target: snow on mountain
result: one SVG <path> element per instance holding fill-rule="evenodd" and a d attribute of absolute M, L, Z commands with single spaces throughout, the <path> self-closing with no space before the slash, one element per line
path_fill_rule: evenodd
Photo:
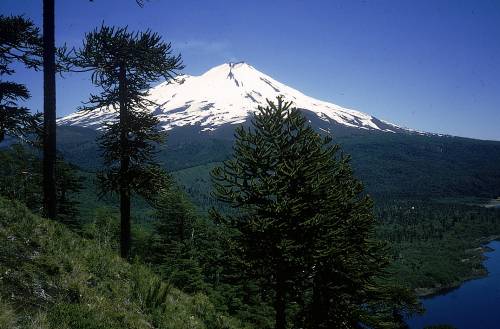
<path fill-rule="evenodd" d="M 258 105 L 266 106 L 266 99 L 274 100 L 278 95 L 283 95 L 286 100 L 293 101 L 293 106 L 314 112 L 319 119 L 329 122 L 334 122 L 346 126 L 369 130 L 377 130 L 391 132 L 401 131 L 402 128 L 376 118 L 367 114 L 315 99 L 277 81 L 246 63 L 245 62 L 221 64 L 198 76 L 181 75 L 175 82 L 163 82 L 149 91 L 149 98 L 158 105 L 150 109 L 159 119 L 163 128 L 167 130 L 177 127 L 189 125 L 194 126 L 200 126 L 202 131 L 210 131 L 227 124 L 238 124 L 246 121 L 250 114 L 256 111 Z M 100 129 L 104 122 L 111 120 L 117 115 L 114 109 L 101 109 L 89 112 L 76 112 L 58 120 L 59 125 L 74 125 Z"/>

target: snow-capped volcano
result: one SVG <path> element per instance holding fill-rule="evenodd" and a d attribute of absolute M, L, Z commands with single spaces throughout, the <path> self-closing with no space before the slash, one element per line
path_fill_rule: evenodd
<path fill-rule="evenodd" d="M 223 125 L 243 123 L 247 120 L 250 114 L 256 111 L 258 105 L 266 106 L 266 99 L 275 100 L 276 96 L 281 95 L 288 101 L 292 101 L 295 107 L 313 112 L 319 119 L 329 123 L 336 123 L 345 126 L 368 130 L 375 130 L 391 132 L 401 131 L 402 128 L 378 119 L 370 115 L 354 110 L 344 108 L 332 103 L 321 101 L 305 95 L 299 91 L 277 81 L 244 62 L 223 64 L 213 68 L 199 76 L 182 75 L 177 78 L 175 82 L 163 82 L 149 91 L 149 98 L 158 105 L 150 109 L 159 119 L 163 128 L 167 130 L 183 126 L 199 126 L 201 131 L 210 131 L 215 130 Z M 104 122 L 111 120 L 117 115 L 113 109 L 103 109 L 90 112 L 76 112 L 58 120 L 59 125 L 75 125 L 97 129 L 101 128 Z"/>

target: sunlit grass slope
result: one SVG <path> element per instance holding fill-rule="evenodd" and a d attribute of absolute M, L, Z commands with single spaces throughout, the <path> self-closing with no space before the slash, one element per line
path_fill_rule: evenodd
<path fill-rule="evenodd" d="M 190 296 L 163 282 L 148 268 L 136 262 L 131 264 L 121 259 L 110 247 L 109 240 L 103 232 L 96 232 L 92 239 L 82 237 L 56 222 L 38 217 L 21 204 L 0 198 L 0 328 L 32 328 L 43 329 L 50 328 L 65 329 L 164 328 L 243 328 L 242 324 L 231 318 L 217 312 L 206 296 L 201 294 Z"/>

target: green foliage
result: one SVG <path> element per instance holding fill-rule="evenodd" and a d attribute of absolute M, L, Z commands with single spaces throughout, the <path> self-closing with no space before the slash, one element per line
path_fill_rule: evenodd
<path fill-rule="evenodd" d="M 134 295 L 134 299 L 138 301 L 141 310 L 146 311 L 150 311 L 159 309 L 165 312 L 167 298 L 171 291 L 171 287 L 163 282 L 157 276 L 149 276 L 145 268 L 141 268 L 140 266 L 136 266 L 132 272 L 133 281 L 135 285 L 133 289 Z"/>
<path fill-rule="evenodd" d="M 134 244 L 133 256 L 151 264 L 153 269 L 166 281 L 171 285 L 190 293 L 206 293 L 217 311 L 226 312 L 259 328 L 271 328 L 270 315 L 270 307 L 259 298 L 258 291 L 251 282 L 241 283 L 237 282 L 233 279 L 239 275 L 239 270 L 232 267 L 230 258 L 227 252 L 227 237 L 229 233 L 206 218 L 196 209 L 180 188 L 173 185 L 168 189 L 162 190 L 156 202 L 152 220 L 144 223 L 143 239 L 137 241 L 138 233 L 134 233 L 136 240 Z"/>
<path fill-rule="evenodd" d="M 12 74 L 16 72 L 10 66 L 14 62 L 18 61 L 28 68 L 39 69 L 42 64 L 42 41 L 39 28 L 36 27 L 32 21 L 22 16 L 8 16 L 0 15 L 0 23 L 1 27 L 0 42 L 2 47 L 0 49 L 0 74 Z"/>
<path fill-rule="evenodd" d="M 16 71 L 11 67 L 17 62 L 21 63 L 28 68 L 38 69 L 41 65 L 41 47 L 42 43 L 39 29 L 34 26 L 33 22 L 21 16 L 8 16 L 0 15 L 0 75 L 12 75 Z M 19 106 L 18 102 L 26 100 L 30 97 L 29 92 L 25 85 L 18 83 L 6 81 L 0 81 L 0 141 L 1 143 L 6 135 L 11 135 L 27 140 L 30 134 L 39 132 L 39 126 L 41 123 L 41 114 L 32 115 L 29 109 Z"/>
<path fill-rule="evenodd" d="M 439 189 L 431 188 L 441 197 L 449 191 L 451 196 L 461 195 L 461 181 L 467 181 L 468 176 L 482 177 L 481 172 L 490 165 L 489 172 L 494 172 L 495 143 L 453 138 L 437 138 L 421 136 L 366 136 L 362 139 L 351 138 L 349 143 L 345 142 L 347 137 L 341 138 L 345 148 L 357 148 L 353 157 L 354 166 L 363 169 L 365 179 L 376 193 L 375 211 L 378 225 L 377 238 L 389 241 L 392 264 L 387 275 L 388 280 L 415 290 L 420 294 L 428 294 L 460 284 L 463 280 L 485 274 L 482 264 L 482 251 L 476 248 L 489 237 L 500 234 L 498 210 L 468 205 L 482 203 L 482 199 L 459 198 L 434 200 L 418 198 L 414 195 L 428 193 L 429 184 L 419 185 L 413 191 L 411 187 L 418 177 L 413 174 L 414 170 L 427 170 L 426 164 L 417 159 L 409 158 L 410 166 L 401 161 L 398 168 L 390 169 L 397 177 L 380 178 L 380 173 L 386 172 L 383 166 L 379 166 L 381 160 L 371 150 L 387 155 L 392 150 L 397 153 L 399 149 L 420 147 L 436 157 L 442 157 L 440 161 L 447 161 L 455 157 L 453 169 L 449 172 L 441 172 L 439 168 L 431 168 L 436 174 L 429 179 L 443 184 Z M 201 265 L 207 292 L 218 309 L 227 311 L 253 323 L 260 328 L 272 327 L 272 311 L 268 303 L 259 298 L 259 290 L 239 284 L 237 270 L 233 269 L 232 261 L 222 252 L 229 249 L 223 242 L 224 238 L 220 228 L 205 220 L 207 239 L 197 239 L 204 242 L 200 249 L 206 251 L 195 256 Z M 228 207 L 209 197 L 210 185 L 209 171 L 217 164 L 208 164 L 171 173 L 200 210 L 213 207 L 227 211 Z M 94 189 L 89 187 L 79 197 L 82 202 L 82 212 L 92 219 L 94 209 L 103 204 L 95 200 Z M 148 210 L 144 204 L 138 203 L 134 207 L 138 213 L 133 216 L 147 228 L 150 224 L 145 215 Z M 484 184 L 478 183 L 470 186 L 470 193 L 494 194 Z M 454 180 L 456 189 L 447 189 L 446 176 L 462 177 L 460 181 Z M 476 159 L 472 160 L 478 163 L 464 172 L 464 162 L 473 161 L 467 157 L 470 152 Z M 394 198 L 392 193 L 398 193 L 404 191 L 405 198 Z M 463 151 L 467 153 L 460 157 L 454 155 Z M 111 200 L 106 204 L 112 206 L 117 201 Z M 144 240 L 143 245 L 149 244 L 149 240 Z M 419 158 L 426 159 L 421 153 Z M 494 174 L 490 178 L 495 182 Z M 141 251 L 141 256 L 148 253 Z M 382 183 L 387 180 L 387 186 Z M 477 147 L 480 151 L 473 151 Z"/>
<path fill-rule="evenodd" d="M 234 209 L 231 213 L 222 214 L 214 210 L 214 218 L 236 232 L 232 237 L 234 253 L 244 274 L 253 279 L 262 291 L 273 291 L 268 297 L 272 299 L 276 314 L 275 328 L 287 327 L 286 313 L 293 301 L 299 305 L 294 318 L 297 326 L 311 328 L 354 327 L 361 323 L 376 327 L 397 326 L 403 324 L 401 310 L 413 312 L 417 309 L 415 300 L 407 290 L 401 289 L 396 292 L 401 296 L 405 292 L 408 297 L 396 299 L 386 286 L 378 281 L 388 263 L 383 244 L 375 240 L 374 232 L 375 224 L 371 201 L 361 195 L 362 185 L 353 177 L 348 158 L 338 154 L 339 147 L 315 132 L 301 113 L 279 97 L 276 104 L 269 100 L 266 108 L 259 107 L 250 128 L 237 127 L 233 158 L 213 170 L 214 196 Z"/>
<path fill-rule="evenodd" d="M 391 270 L 393 274 L 393 279 L 416 290 L 421 294 L 427 294 L 459 285 L 463 280 L 480 276 L 486 273 L 482 263 L 483 258 L 481 244 L 500 235 L 500 209 L 480 207 L 479 206 L 414 199 L 415 200 L 393 200 L 381 202 L 377 209 L 377 216 L 380 222 L 378 229 L 378 236 L 389 241 L 391 246 L 391 253 L 394 261 Z"/>
<path fill-rule="evenodd" d="M 1 298 L 0 299 L 0 328 L 12 328 L 12 329 L 16 328 L 16 315 L 13 308 Z"/>
<path fill-rule="evenodd" d="M 336 137 L 335 142 L 341 145 L 343 151 L 351 155 L 351 163 L 354 173 L 365 184 L 365 190 L 375 199 L 375 205 L 390 199 L 421 199 L 449 197 L 473 197 L 494 198 L 500 195 L 500 171 L 496 164 L 500 162 L 500 142 L 476 140 L 456 137 L 439 136 L 427 136 L 400 134 L 367 133 L 363 135 L 353 135 Z M 175 169 L 172 175 L 180 185 L 184 186 L 195 204 L 207 210 L 214 206 L 214 199 L 210 197 L 211 186 L 210 175 L 212 168 L 230 155 L 231 147 L 226 145 L 225 151 L 220 150 L 216 157 L 208 157 L 204 163 L 197 160 L 200 149 L 211 146 L 207 142 L 199 141 L 196 148 L 171 146 L 165 164 L 171 163 L 170 158 L 175 158 L 175 162 L 185 161 L 184 169 Z M 187 152 L 191 148 L 193 153 Z"/>
<path fill-rule="evenodd" d="M 119 218 L 117 213 L 109 208 L 101 207 L 94 210 L 92 217 L 92 222 L 87 224 L 84 228 L 83 232 L 85 236 L 95 241 L 100 246 L 114 250 L 118 250 L 119 238 Z"/>
<path fill-rule="evenodd" d="M 76 167 L 59 158 L 56 162 L 56 169 L 57 173 L 56 180 L 57 215 L 56 219 L 61 222 L 73 228 L 78 228 L 80 224 L 77 219 L 78 215 L 78 209 L 80 202 L 76 200 L 76 195 L 82 190 L 84 178 L 79 174 Z"/>
<path fill-rule="evenodd" d="M 0 319 L 6 323 L 16 323 L 19 328 L 41 328 L 45 329 L 76 328 L 94 329 L 135 328 L 244 328 L 244 325 L 233 319 L 217 312 L 206 296 L 200 294 L 189 296 L 163 282 L 149 269 L 138 263 L 130 264 L 124 261 L 108 246 L 98 241 L 81 238 L 61 224 L 35 216 L 23 206 L 18 203 L 0 198 L 0 302 Z"/>
<path fill-rule="evenodd" d="M 41 193 L 40 184 L 41 180 L 40 163 L 36 155 L 29 151 L 20 144 L 16 144 L 9 148 L 0 150 L 0 161 L 2 165 L 0 168 L 0 195 L 13 199 L 23 201 L 31 210 L 37 211 L 41 205 Z"/>
<path fill-rule="evenodd" d="M 42 196 L 41 185 L 42 179 L 40 159 L 37 152 L 21 144 L 15 144 L 10 147 L 5 149 L 0 149 L 0 161 L 2 165 L 0 168 L 0 195 L 10 199 L 22 201 L 34 212 L 39 212 L 42 206 L 41 203 Z M 83 178 L 77 172 L 76 168 L 59 158 L 56 163 L 58 172 L 56 184 L 56 189 L 58 205 L 58 221 L 62 222 L 74 228 L 79 226 L 77 218 L 79 202 L 76 200 L 78 192 L 82 189 Z"/>
<path fill-rule="evenodd" d="M 121 105 L 117 122 L 107 124 L 104 134 L 98 137 L 98 143 L 103 152 L 103 160 L 107 169 L 99 176 L 103 192 L 118 192 L 123 185 L 143 196 L 151 198 L 154 193 L 165 184 L 165 177 L 154 160 L 155 146 L 164 141 L 164 134 L 160 132 L 158 119 L 145 110 L 154 104 L 146 98 L 148 85 L 161 77 L 167 79 L 174 78 L 176 70 L 183 69 L 179 57 L 171 56 L 171 44 L 164 43 L 159 35 L 148 31 L 140 33 L 131 33 L 125 28 L 102 27 L 86 35 L 83 47 L 76 52 L 74 63 L 83 69 L 92 71 L 92 82 L 103 89 L 100 95 L 92 95 L 87 106 L 81 110 L 88 111 L 100 108 L 116 108 Z M 128 164 L 124 169 L 124 162 Z"/>
<path fill-rule="evenodd" d="M 162 191 L 155 206 L 156 210 L 151 247 L 153 251 L 151 261 L 159 266 L 162 277 L 185 291 L 190 293 L 200 291 L 205 288 L 202 265 L 203 260 L 202 253 L 208 253 L 211 249 L 203 250 L 199 247 L 208 241 L 205 235 L 207 231 L 203 224 L 194 207 L 181 190 L 175 186 Z"/>
<path fill-rule="evenodd" d="M 153 199 L 157 191 L 167 185 L 168 177 L 154 159 L 156 145 L 164 142 L 165 134 L 160 130 L 158 118 L 149 111 L 149 107 L 157 105 L 146 97 L 151 83 L 163 77 L 168 80 L 177 75 L 176 71 L 183 68 L 180 56 L 171 56 L 171 45 L 164 42 L 159 35 L 148 30 L 140 33 L 128 32 L 127 28 L 116 28 L 104 26 L 86 35 L 83 46 L 75 52 L 73 61 L 76 66 L 92 72 L 92 83 L 102 89 L 100 95 L 91 95 L 88 106 L 81 110 L 88 111 L 105 108 L 118 110 L 117 119 L 106 123 L 104 132 L 98 139 L 98 143 L 103 152 L 103 157 L 105 168 L 98 176 L 102 193 L 120 193 L 121 234 L 121 255 L 128 258 L 130 250 L 130 211 L 131 193 L 134 192 L 149 200 Z"/>
<path fill-rule="evenodd" d="M 480 251 L 473 251 L 489 238 L 500 234 L 498 209 L 488 209 L 473 205 L 487 202 L 488 197 L 494 197 L 499 194 L 498 166 L 500 151 L 498 142 L 480 141 L 460 138 L 444 137 L 391 135 L 368 135 L 338 137 L 343 149 L 352 154 L 352 163 L 356 174 L 366 183 L 369 193 L 374 196 L 377 222 L 377 236 L 382 240 L 389 241 L 392 264 L 388 277 L 413 289 L 418 287 L 417 294 L 427 294 L 458 285 L 464 280 L 485 274 Z M 216 164 L 212 163 L 172 172 L 173 178 L 183 185 L 193 202 L 202 209 L 217 208 L 227 213 L 228 209 L 209 196 L 210 186 L 209 172 Z"/>

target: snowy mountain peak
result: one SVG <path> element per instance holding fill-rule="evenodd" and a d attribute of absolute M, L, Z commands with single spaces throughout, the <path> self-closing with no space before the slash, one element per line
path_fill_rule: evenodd
<path fill-rule="evenodd" d="M 299 91 L 277 81 L 244 62 L 230 63 L 216 66 L 199 76 L 184 75 L 177 77 L 176 81 L 161 83 L 149 91 L 149 98 L 158 105 L 149 108 L 160 120 L 162 128 L 169 130 L 175 127 L 188 126 L 199 126 L 201 131 L 208 131 L 215 130 L 223 125 L 241 123 L 246 121 L 251 113 L 255 112 L 259 104 L 266 106 L 266 99 L 274 100 L 278 95 L 283 95 L 286 100 L 292 101 L 296 107 L 313 112 L 321 120 L 361 129 L 395 132 L 402 128 L 374 118 L 370 115 L 309 97 Z M 100 129 L 104 122 L 115 119 L 116 113 L 111 109 L 103 109 L 91 112 L 76 112 L 58 120 L 61 125 L 75 125 Z"/>

